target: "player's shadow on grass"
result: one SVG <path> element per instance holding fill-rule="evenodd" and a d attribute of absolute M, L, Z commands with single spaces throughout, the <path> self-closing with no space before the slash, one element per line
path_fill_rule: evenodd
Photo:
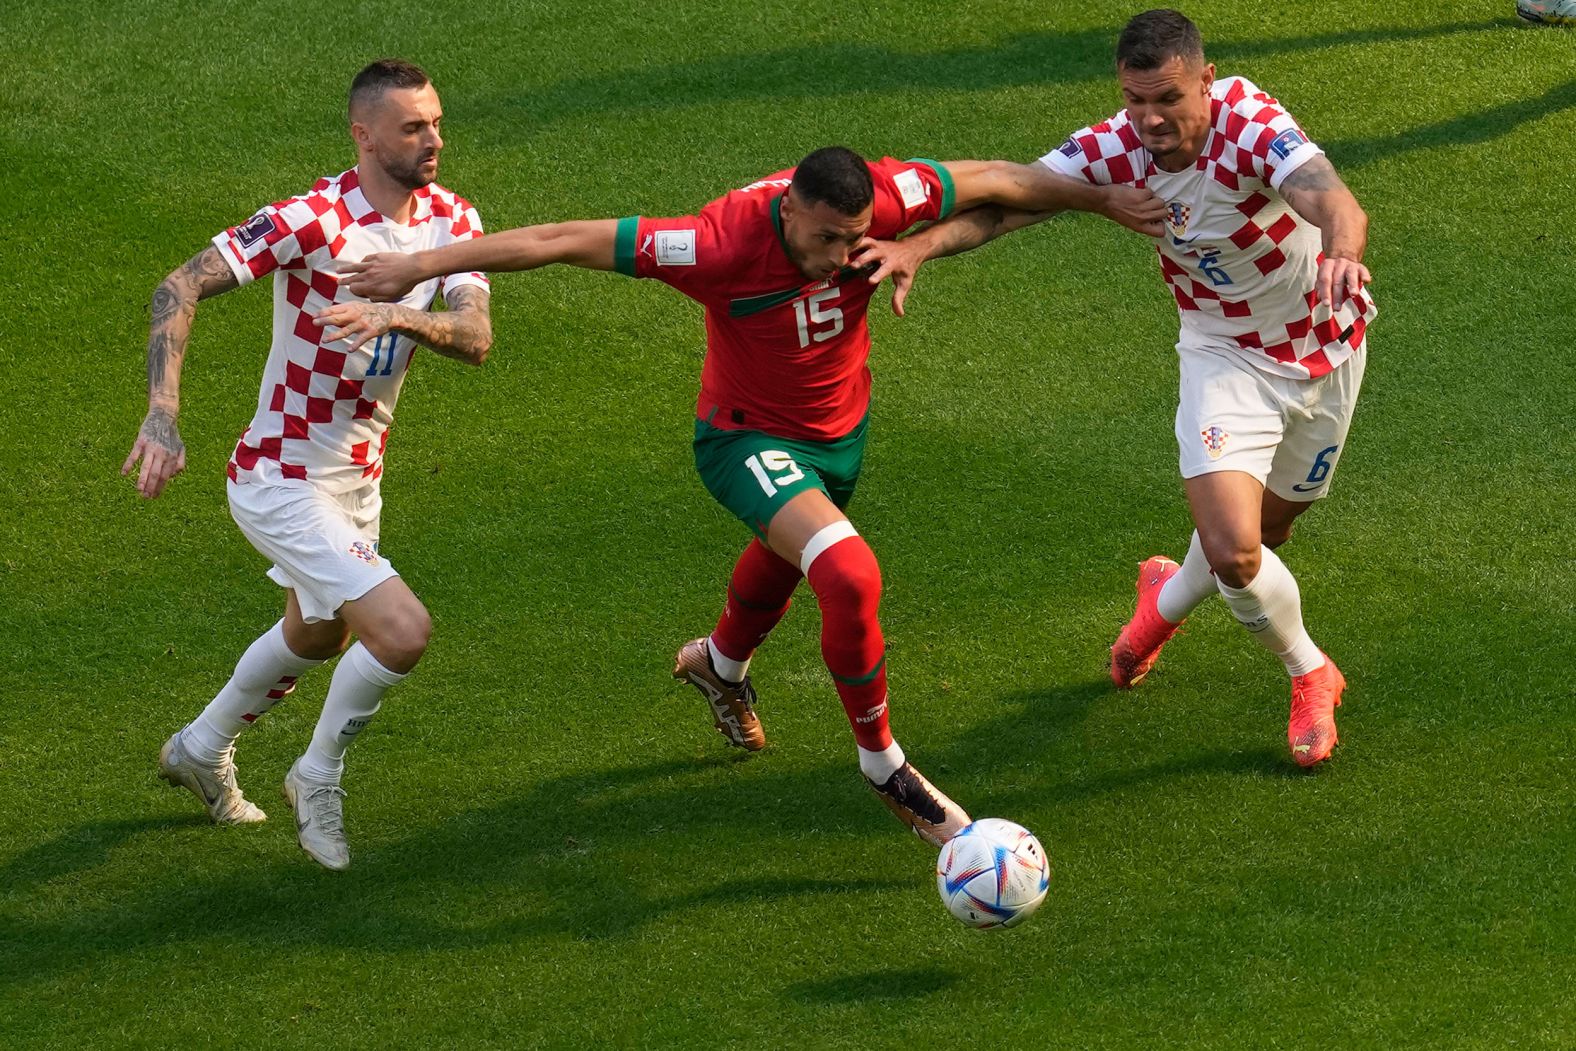
<path fill-rule="evenodd" d="M 1521 124 L 1576 106 L 1576 80 L 1572 80 L 1537 97 L 1510 102 L 1481 111 L 1450 118 L 1397 134 L 1320 143 L 1342 165 L 1360 165 L 1416 149 L 1469 146 L 1491 141 L 1509 133 Z"/>
<path fill-rule="evenodd" d="M 1294 766 L 1282 750 L 1246 741 L 1200 752 L 1196 743 L 1179 743 L 1178 754 L 1155 762 L 1134 762 L 1124 753 L 1091 754 L 1087 743 L 1076 731 L 1097 705 L 1130 705 L 1132 696 L 1118 691 L 1103 677 L 1045 689 L 1022 691 L 1003 698 L 1001 715 L 970 727 L 941 752 L 947 768 L 957 770 L 1012 770 L 1026 773 L 995 777 L 992 782 L 1011 786 L 989 790 L 984 798 L 971 799 L 974 813 L 1011 813 L 1046 804 L 1079 804 L 1133 789 L 1218 774 L 1242 777 L 1294 777 L 1307 773 Z"/>
<path fill-rule="evenodd" d="M 177 816 L 90 822 L 73 829 L 53 840 L 27 849 L 0 867 L 0 900 L 58 878 L 75 876 L 99 866 L 108 861 L 114 849 L 146 832 L 204 825 L 208 823 L 201 814 L 187 814 Z"/>
<path fill-rule="evenodd" d="M 956 984 L 962 977 L 959 973 L 932 966 L 926 967 L 889 969 L 854 975 L 840 975 L 831 978 L 795 983 L 786 987 L 787 994 L 801 1001 L 825 1006 L 848 1006 L 874 1001 L 893 1001 L 926 997 Z"/>
<path fill-rule="evenodd" d="M 869 792 L 858 786 L 846 765 L 791 769 L 766 763 L 736 765 L 720 753 L 712 758 L 667 761 L 551 779 L 528 791 L 377 844 L 364 824 L 352 869 L 328 874 L 297 853 L 287 818 L 248 829 L 197 829 L 157 854 L 159 871 L 131 874 L 113 901 L 84 907 L 64 881 L 102 860 L 108 847 L 198 821 L 184 817 L 84 825 L 11 861 L 4 870 L 7 880 L 28 888 L 62 880 L 59 892 L 29 900 L 10 894 L 0 915 L 0 943 L 14 947 L 0 963 L 0 987 L 82 965 L 87 940 L 96 955 L 138 954 L 181 943 L 264 946 L 280 950 L 317 946 L 380 952 L 464 949 L 524 941 L 620 939 L 675 914 L 817 896 L 868 895 L 912 886 L 911 881 L 882 875 L 879 860 L 896 848 L 913 848 L 916 872 L 929 869 L 929 854 L 901 831 Z M 816 859 L 782 845 L 783 838 L 799 842 L 822 827 L 871 831 L 871 874 L 825 875 Z M 288 859 L 259 864 L 256 852 L 236 852 L 234 866 L 214 863 L 234 835 L 289 837 Z M 201 865 L 183 864 L 182 851 L 208 851 Z M 860 852 L 860 843 L 843 839 L 840 849 Z M 757 854 L 775 871 L 762 873 Z"/>
<path fill-rule="evenodd" d="M 518 135 L 522 119 L 540 124 L 583 119 L 598 114 L 628 114 L 752 99 L 821 98 L 900 92 L 965 91 L 1110 80 L 1115 102 L 1114 47 L 1121 26 L 1114 20 L 1109 26 L 1075 31 L 1048 31 L 1012 34 L 984 46 L 935 51 L 908 51 L 862 43 L 816 43 L 770 51 L 708 57 L 689 62 L 657 62 L 638 70 L 574 78 L 477 102 L 466 121 L 498 120 Z M 1386 27 L 1329 31 L 1290 38 L 1226 37 L 1206 43 L 1210 57 L 1227 76 L 1249 61 L 1287 53 L 1375 43 L 1387 44 L 1504 29 L 1513 19 L 1493 19 L 1408 28 Z"/>

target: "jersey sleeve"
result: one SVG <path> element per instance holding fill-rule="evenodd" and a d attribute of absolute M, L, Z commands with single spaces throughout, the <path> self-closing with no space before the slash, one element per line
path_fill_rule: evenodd
<path fill-rule="evenodd" d="M 1239 173 L 1256 177 L 1277 191 L 1286 177 L 1313 157 L 1323 155 L 1323 150 L 1310 140 L 1297 123 L 1278 101 L 1245 79 L 1237 78 L 1223 100 L 1229 111 L 1225 116 L 1225 132 L 1237 150 Z"/>
<path fill-rule="evenodd" d="M 1075 132 L 1060 145 L 1040 158 L 1040 163 L 1052 171 L 1099 185 L 1125 184 L 1134 186 L 1148 165 L 1143 159 L 1144 148 L 1124 111 L 1108 120 Z"/>
<path fill-rule="evenodd" d="M 950 173 L 941 163 L 926 159 L 899 160 L 887 156 L 870 165 L 876 204 L 872 221 L 871 237 L 893 237 L 917 223 L 942 219 L 951 214 L 955 199 L 954 184 Z"/>
<path fill-rule="evenodd" d="M 245 222 L 221 232 L 211 240 L 231 268 L 239 284 L 243 286 L 282 267 L 288 266 L 302 258 L 302 247 L 296 235 L 297 229 L 303 224 L 316 223 L 317 216 L 300 198 L 265 206 Z"/>
<path fill-rule="evenodd" d="M 470 203 L 461 199 L 457 215 L 449 232 L 449 243 L 461 242 L 482 236 L 484 231 L 477 211 Z M 454 290 L 469 285 L 490 291 L 490 281 L 480 270 L 446 275 L 440 282 L 441 293 L 446 297 Z"/>
<path fill-rule="evenodd" d="M 632 216 L 618 220 L 615 243 L 615 270 L 628 276 L 660 280 L 692 298 L 703 302 L 725 284 L 732 268 L 732 253 L 709 206 L 698 215 L 664 218 Z"/>

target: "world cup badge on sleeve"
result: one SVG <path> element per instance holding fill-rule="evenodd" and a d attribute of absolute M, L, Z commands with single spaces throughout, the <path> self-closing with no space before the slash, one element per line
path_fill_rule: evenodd
<path fill-rule="evenodd" d="M 1201 435 L 1206 452 L 1211 460 L 1218 460 L 1222 454 L 1230 436 L 1226 430 L 1218 425 L 1213 424 L 1201 430 Z"/>

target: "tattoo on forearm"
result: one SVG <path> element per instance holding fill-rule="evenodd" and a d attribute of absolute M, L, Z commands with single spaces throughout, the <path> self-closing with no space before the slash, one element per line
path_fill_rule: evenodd
<path fill-rule="evenodd" d="M 439 355 L 477 364 L 484 360 L 491 345 L 492 336 L 489 312 L 490 293 L 475 286 L 467 285 L 446 294 L 447 310 L 433 313 L 377 303 L 390 326 L 399 328 Z"/>

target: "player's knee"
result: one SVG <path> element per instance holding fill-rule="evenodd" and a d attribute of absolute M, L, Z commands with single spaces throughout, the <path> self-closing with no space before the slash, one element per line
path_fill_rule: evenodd
<path fill-rule="evenodd" d="M 811 585 L 823 610 L 852 611 L 873 613 L 878 608 L 882 587 L 879 565 L 866 543 L 856 535 L 840 542 L 823 553 L 812 568 L 819 570 L 811 578 Z"/>
<path fill-rule="evenodd" d="M 382 626 L 374 639 L 363 639 L 380 662 L 394 671 L 403 673 L 413 668 L 423 655 L 430 641 L 432 624 L 429 612 L 418 601 L 403 609 Z"/>
<path fill-rule="evenodd" d="M 1213 550 L 1206 548 L 1209 564 L 1217 579 L 1230 587 L 1239 588 L 1247 586 L 1258 574 L 1262 561 L 1260 544 L 1256 543 L 1234 543 L 1221 545 Z"/>

